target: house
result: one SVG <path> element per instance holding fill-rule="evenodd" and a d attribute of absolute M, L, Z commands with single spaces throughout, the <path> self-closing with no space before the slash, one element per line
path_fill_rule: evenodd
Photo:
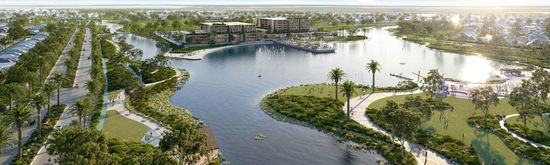
<path fill-rule="evenodd" d="M 536 47 L 538 48 L 549 43 L 549 41 L 546 33 L 530 32 L 529 32 L 527 37 L 527 41 L 528 41 L 526 45 L 532 47 Z"/>

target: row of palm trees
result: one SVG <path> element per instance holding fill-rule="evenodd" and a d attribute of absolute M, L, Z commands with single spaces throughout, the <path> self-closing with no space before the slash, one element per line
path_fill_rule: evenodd
<path fill-rule="evenodd" d="M 0 146 L 8 145 L 9 146 L 14 146 L 11 144 L 12 134 L 11 129 L 9 125 L 14 124 L 17 132 L 18 159 L 22 159 L 22 129 L 25 123 L 33 119 L 33 112 L 29 109 L 29 105 L 36 108 L 36 117 L 38 136 L 41 136 L 42 129 L 41 112 L 43 105 L 44 107 L 46 103 L 48 107 L 48 111 L 51 110 L 51 97 L 53 96 L 53 92 L 57 90 L 57 105 L 60 105 L 60 88 L 62 84 L 67 79 L 62 73 L 55 73 L 52 78 L 52 80 L 46 81 L 42 88 L 42 91 L 29 98 L 21 98 L 18 100 L 27 100 L 18 102 L 15 98 L 15 95 L 21 95 L 21 91 L 17 89 L 22 87 L 14 83 L 6 84 L 2 90 L 10 97 L 9 102 L 9 108 L 1 119 L 0 134 Z"/>
<path fill-rule="evenodd" d="M 329 72 L 328 76 L 330 80 L 334 82 L 335 88 L 335 99 L 338 100 L 338 87 L 340 80 L 341 82 L 346 75 L 346 74 L 342 69 L 338 68 L 335 68 L 330 71 Z M 351 81 L 347 80 L 342 84 L 342 91 L 347 100 L 347 115 L 349 119 L 350 117 L 350 98 L 353 96 L 355 84 Z M 375 89 L 375 74 L 381 70 L 381 66 L 380 63 L 374 60 L 371 60 L 371 61 L 367 63 L 366 68 L 368 71 L 372 73 L 372 90 L 374 93 Z"/>

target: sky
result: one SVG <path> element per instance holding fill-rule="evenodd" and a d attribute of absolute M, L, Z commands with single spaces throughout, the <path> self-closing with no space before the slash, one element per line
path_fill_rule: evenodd
<path fill-rule="evenodd" d="M 550 6 L 550 0 L 0 0 L 0 5 L 4 4 L 5 5 L 98 5 L 121 4 L 144 5 L 163 5 L 167 4 L 188 5 L 260 5 L 264 4 L 269 5 L 297 4 L 314 5 L 362 5 L 385 6 Z"/>

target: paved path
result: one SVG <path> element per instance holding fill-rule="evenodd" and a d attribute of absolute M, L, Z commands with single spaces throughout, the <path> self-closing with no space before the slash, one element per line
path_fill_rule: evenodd
<path fill-rule="evenodd" d="M 543 147 L 549 149 L 550 149 L 550 147 L 536 142 L 532 141 L 521 136 L 513 132 L 508 130 L 505 125 L 505 121 L 512 117 L 515 117 L 520 115 L 518 114 L 511 114 L 506 116 L 502 119 L 499 122 L 500 127 L 505 130 L 509 133 L 515 138 L 528 143 L 535 147 Z M 550 113 L 545 113 L 542 115 L 550 115 Z"/>
<path fill-rule="evenodd" d="M 376 93 L 362 96 L 354 98 L 349 101 L 352 106 L 352 113 L 351 118 L 364 126 L 375 130 L 391 137 L 395 137 L 391 132 L 387 131 L 376 124 L 365 114 L 366 110 L 370 104 L 377 100 L 392 96 L 422 93 L 418 90 L 413 92 L 389 93 Z M 451 164 L 450 160 L 449 160 L 440 154 L 430 149 L 419 150 L 420 145 L 411 142 L 407 140 L 404 144 L 405 149 L 414 155 L 419 165 L 425 164 L 434 165 L 438 165 Z M 428 156 L 427 161 L 425 156 L 422 153 L 427 150 Z M 343 109 L 345 113 L 346 111 L 347 105 L 345 105 Z"/>
<path fill-rule="evenodd" d="M 174 76 L 167 79 L 155 82 L 149 83 L 144 85 L 145 87 L 149 87 L 155 85 L 166 81 L 174 77 L 178 77 L 178 79 L 179 81 L 182 77 L 182 71 L 179 69 L 174 68 L 174 69 L 176 73 Z"/>
<path fill-rule="evenodd" d="M 122 89 L 117 95 L 117 99 L 114 99 L 114 103 L 109 103 L 108 110 L 114 110 L 118 112 L 127 118 L 143 124 L 150 128 L 150 129 L 147 133 L 151 131 L 156 133 L 153 134 L 160 135 L 168 130 L 159 123 L 143 116 L 139 114 L 134 113 L 128 110 L 126 106 L 125 107 L 126 97 L 125 93 Z M 155 139 L 159 139 L 162 137 L 156 137 L 153 139 L 149 138 L 145 138 L 145 134 L 142 140 L 142 144 L 150 144 L 154 146 L 158 146 L 158 140 L 153 140 Z"/>
<path fill-rule="evenodd" d="M 73 41 L 75 37 L 75 36 L 79 31 L 78 27 L 69 40 L 69 41 L 56 62 L 49 74 L 45 82 L 53 77 L 53 74 L 57 72 L 65 73 L 66 69 L 64 63 L 65 61 L 68 57 L 68 53 L 70 49 L 74 46 Z M 14 156 L 17 155 L 17 147 L 12 147 L 2 146 L 2 154 L 0 154 L 0 160 L 1 164 L 6 165 L 4 164 L 9 164 Z M 22 141 L 24 145 L 26 142 L 30 137 L 37 127 L 36 124 L 31 126 L 22 128 Z M 48 111 L 47 108 L 44 108 L 41 113 L 41 118 L 43 119 Z M 56 98 L 52 96 L 52 104 L 56 104 L 55 103 Z M 14 145 L 16 141 L 16 133 L 14 130 Z M 42 86 L 40 90 L 42 90 L 43 86 Z"/>
<path fill-rule="evenodd" d="M 69 109 L 75 102 L 82 98 L 86 97 L 87 91 L 85 85 L 87 81 L 91 80 L 91 76 L 90 73 L 92 64 L 90 54 L 91 56 L 91 39 L 92 35 L 90 29 L 86 27 L 86 32 L 81 54 L 78 66 L 74 83 L 75 87 L 71 88 L 62 88 L 61 93 L 61 103 L 67 105 L 56 124 L 57 125 L 61 125 L 64 127 L 69 126 L 74 120 L 78 121 L 78 116 L 74 115 Z M 31 164 L 41 165 L 44 164 L 52 164 L 47 160 L 52 160 L 55 158 L 48 154 L 45 146 L 42 146 L 36 156 L 33 160 Z M 89 125 L 89 121 L 86 121 L 87 125 Z"/>

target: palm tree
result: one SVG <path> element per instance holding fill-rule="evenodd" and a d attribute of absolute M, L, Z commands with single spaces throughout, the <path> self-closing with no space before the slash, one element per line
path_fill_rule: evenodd
<path fill-rule="evenodd" d="M 7 124 L 0 124 L 0 146 L 2 146 L 6 145 L 10 147 L 14 146 L 13 145 L 11 142 L 12 138 L 12 131 L 11 133 L 10 129 Z M 0 154 L 2 154 L 2 152 L 0 149 Z"/>
<path fill-rule="evenodd" d="M 368 71 L 372 73 L 372 89 L 374 92 L 375 88 L 375 73 L 381 70 L 381 66 L 377 61 L 371 60 L 368 64 L 367 62 L 367 67 Z"/>
<path fill-rule="evenodd" d="M 22 128 L 24 123 L 32 119 L 32 112 L 24 105 L 26 104 L 18 104 L 14 106 L 14 108 L 7 114 L 6 118 L 7 118 L 9 122 L 11 122 L 15 123 L 17 130 L 17 137 L 18 155 L 18 159 L 22 159 Z"/>
<path fill-rule="evenodd" d="M 329 78 L 334 82 L 335 86 L 335 99 L 338 100 L 338 82 L 344 78 L 346 74 L 345 74 L 343 70 L 339 68 L 333 68 L 329 73 Z"/>
<path fill-rule="evenodd" d="M 1 89 L 1 94 L 7 96 L 9 100 L 8 99 L 9 103 L 8 102 L 9 107 L 8 111 L 12 111 L 11 110 L 13 106 L 13 102 L 19 98 L 23 92 L 24 89 L 19 84 L 13 83 L 8 83 L 10 84 L 5 84 Z"/>
<path fill-rule="evenodd" d="M 54 74 L 53 79 L 54 81 L 57 85 L 57 105 L 60 105 L 60 89 L 63 82 L 67 80 L 67 78 L 61 73 L 58 72 Z"/>
<path fill-rule="evenodd" d="M 354 86 L 355 86 L 353 82 L 348 80 L 349 81 L 345 81 L 342 86 L 344 86 L 343 87 L 342 91 L 347 100 L 347 114 L 348 120 L 350 117 L 350 111 L 351 113 L 350 104 L 350 99 L 352 96 L 354 92 Z"/>
<path fill-rule="evenodd" d="M 88 113 L 90 105 L 89 106 L 90 102 L 88 98 L 87 98 L 80 100 L 76 102 L 74 106 L 72 107 L 71 111 L 76 114 L 78 115 L 79 119 L 79 123 L 82 124 L 83 124 L 82 119 Z M 85 122 L 84 125 L 82 126 L 85 126 Z"/>
<path fill-rule="evenodd" d="M 41 93 L 36 94 L 38 95 L 33 96 L 32 101 L 34 104 L 35 109 L 36 107 L 37 113 L 37 122 L 38 134 L 40 137 L 41 133 L 41 111 L 42 107 L 45 103 L 44 95 Z"/>
<path fill-rule="evenodd" d="M 45 84 L 44 89 L 44 93 L 46 94 L 48 107 L 48 111 L 52 110 L 51 109 L 51 101 L 52 93 L 57 89 L 57 85 L 53 82 L 49 81 Z"/>

